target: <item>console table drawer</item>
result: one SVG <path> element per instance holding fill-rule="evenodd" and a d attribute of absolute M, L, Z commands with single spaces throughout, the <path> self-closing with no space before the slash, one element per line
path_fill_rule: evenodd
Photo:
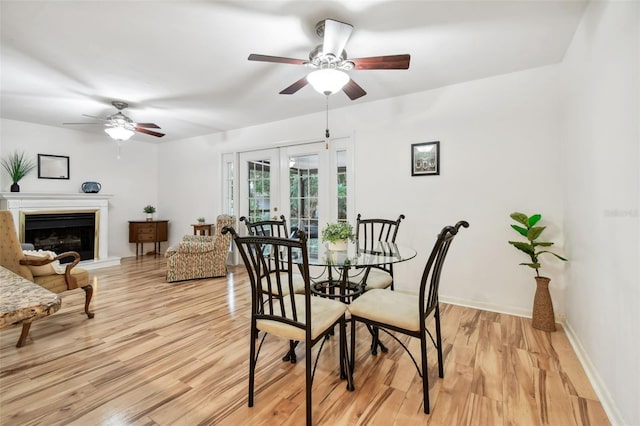
<path fill-rule="evenodd" d="M 152 229 L 149 233 L 149 231 L 139 231 L 138 234 L 137 241 L 140 242 L 155 242 L 156 240 L 156 235 L 155 233 Z"/>

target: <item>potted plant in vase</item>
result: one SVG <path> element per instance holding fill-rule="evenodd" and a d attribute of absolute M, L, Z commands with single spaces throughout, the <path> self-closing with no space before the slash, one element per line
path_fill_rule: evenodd
<path fill-rule="evenodd" d="M 355 237 L 352 225 L 346 222 L 329 223 L 321 232 L 322 240 L 328 243 L 327 248 L 334 251 L 343 251 L 347 250 L 347 240 L 355 241 Z"/>
<path fill-rule="evenodd" d="M 538 241 L 538 239 L 546 227 L 542 226 L 535 226 L 541 219 L 541 214 L 535 214 L 530 217 L 523 213 L 515 212 L 509 216 L 521 225 L 512 224 L 511 227 L 528 240 L 526 242 L 514 241 L 509 241 L 515 248 L 529 256 L 530 262 L 519 263 L 522 265 L 535 269 L 536 273 L 535 277 L 537 285 L 533 306 L 532 323 L 532 327 L 546 331 L 555 331 L 555 318 L 550 294 L 548 288 L 550 280 L 548 277 L 540 276 L 539 271 L 541 264 L 539 258 L 541 254 L 548 253 L 563 261 L 567 261 L 567 259 L 548 250 L 540 250 L 539 247 L 549 247 L 553 245 L 553 242 L 548 242 Z"/>
<path fill-rule="evenodd" d="M 205 218 L 203 217 L 198 217 L 197 220 L 198 224 L 204 224 L 205 222 Z"/>
<path fill-rule="evenodd" d="M 12 184 L 10 188 L 10 192 L 20 192 L 20 188 L 18 182 L 37 166 L 33 161 L 26 158 L 24 152 L 21 153 L 15 152 L 9 155 L 7 159 L 0 160 L 3 167 L 9 174 L 12 180 Z"/>
<path fill-rule="evenodd" d="M 156 211 L 156 209 L 155 207 L 151 205 L 148 205 L 143 208 L 143 211 L 148 214 L 146 220 L 148 221 L 152 221 L 153 219 L 153 215 Z"/>

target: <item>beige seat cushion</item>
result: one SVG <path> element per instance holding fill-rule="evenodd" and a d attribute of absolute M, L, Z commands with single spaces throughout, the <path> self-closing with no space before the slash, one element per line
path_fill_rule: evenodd
<path fill-rule="evenodd" d="M 393 280 L 392 276 L 388 273 L 380 269 L 376 268 L 371 268 L 367 277 L 365 291 L 368 291 L 372 289 L 385 289 L 391 286 Z"/>
<path fill-rule="evenodd" d="M 366 292 L 351 303 L 348 307 L 349 312 L 353 315 L 378 322 L 387 324 L 411 331 L 418 331 L 420 326 L 420 320 L 418 300 L 418 295 L 403 293 L 396 291 L 377 289 L 373 289 Z"/>
<path fill-rule="evenodd" d="M 301 274 L 296 274 L 294 273 L 292 277 L 292 286 L 295 294 L 305 294 L 305 283 L 303 278 Z M 287 274 L 286 272 L 281 272 L 281 283 L 283 290 L 284 295 L 288 295 L 290 293 L 289 290 Z M 277 290 L 277 285 L 273 274 L 272 276 L 272 294 L 280 294 Z M 265 286 L 262 291 L 268 292 L 268 290 Z M 266 286 L 266 280 L 264 280 L 262 284 Z"/>
<path fill-rule="evenodd" d="M 377 268 L 371 268 L 367 277 L 367 281 L 365 291 L 368 291 L 372 289 L 385 289 L 391 286 L 393 279 L 390 274 Z M 352 268 L 349 272 L 349 280 L 352 282 L 361 282 L 365 273 L 365 268 Z M 314 277 L 314 281 L 328 280 L 330 275 L 324 270 L 321 275 L 317 277 Z M 337 280 L 341 277 L 339 272 L 333 272 L 332 275 L 333 280 Z"/>
<path fill-rule="evenodd" d="M 347 305 L 338 301 L 320 297 L 311 297 L 311 308 L 312 314 L 311 321 L 312 331 L 311 329 L 312 339 L 316 338 L 320 335 L 339 319 L 346 311 Z M 267 333 L 282 337 L 290 340 L 301 341 L 305 340 L 305 332 L 304 328 L 298 328 L 278 321 L 270 320 L 257 320 L 257 328 Z M 306 322 L 305 299 L 304 295 L 296 294 L 294 296 L 298 318 L 298 322 L 303 324 Z M 291 301 L 290 297 L 286 297 L 284 303 L 288 318 L 293 319 L 291 315 Z"/>

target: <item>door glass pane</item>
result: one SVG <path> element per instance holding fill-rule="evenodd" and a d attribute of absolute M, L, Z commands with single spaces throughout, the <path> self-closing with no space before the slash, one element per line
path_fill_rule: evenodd
<path fill-rule="evenodd" d="M 312 155 L 290 156 L 289 162 L 290 202 L 290 224 L 292 230 L 301 229 L 307 233 L 308 241 L 308 247 L 311 252 L 317 252 L 318 246 L 318 163 L 319 161 L 317 153 Z"/>
<path fill-rule="evenodd" d="M 234 164 L 232 160 L 225 162 L 225 185 L 224 189 L 225 193 L 225 197 L 224 198 L 226 206 L 225 210 L 227 214 L 231 215 L 235 215 L 234 208 L 235 204 L 234 195 L 235 188 L 234 175 Z"/>
<path fill-rule="evenodd" d="M 249 210 L 248 215 L 250 222 L 268 220 L 270 216 L 270 164 L 269 160 L 248 161 L 248 202 Z"/>
<path fill-rule="evenodd" d="M 337 191 L 338 221 L 347 221 L 347 155 L 346 151 L 336 151 L 337 167 Z"/>

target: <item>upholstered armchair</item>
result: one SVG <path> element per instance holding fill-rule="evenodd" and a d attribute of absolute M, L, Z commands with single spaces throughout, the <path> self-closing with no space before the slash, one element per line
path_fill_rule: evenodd
<path fill-rule="evenodd" d="M 187 235 L 179 242 L 178 246 L 169 248 L 165 254 L 167 262 L 167 271 L 166 278 L 168 282 L 226 276 L 227 270 L 226 262 L 231 239 L 231 234 L 222 235 L 221 230 L 226 226 L 235 226 L 236 220 L 234 216 L 224 215 L 218 215 L 214 236 Z"/>
<path fill-rule="evenodd" d="M 66 252 L 50 258 L 25 255 L 16 233 L 12 213 L 7 210 L 0 210 L 0 265 L 16 274 L 45 288 L 54 293 L 61 293 L 79 288 L 85 290 L 85 312 L 88 318 L 94 318 L 94 313 L 88 310 L 93 293 L 93 288 L 89 283 L 89 276 L 86 270 L 76 267 L 80 260 L 80 255 L 76 252 Z M 64 272 L 59 274 L 51 265 L 55 262 L 72 256 L 73 262 L 60 265 Z M 17 346 L 24 344 L 30 323 L 23 323 L 23 333 Z"/>

